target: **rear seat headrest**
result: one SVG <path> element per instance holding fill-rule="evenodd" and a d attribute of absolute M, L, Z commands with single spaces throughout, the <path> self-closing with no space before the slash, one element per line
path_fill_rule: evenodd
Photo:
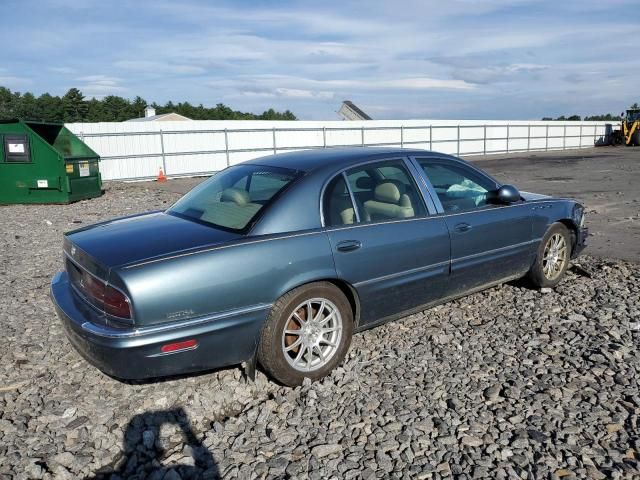
<path fill-rule="evenodd" d="M 400 199 L 401 194 L 399 188 L 394 183 L 390 182 L 383 182 L 376 186 L 374 193 L 375 199 L 380 202 L 391 203 L 397 204 Z"/>
<path fill-rule="evenodd" d="M 373 188 L 374 183 L 371 177 L 365 176 L 357 178 L 356 183 L 356 187 L 361 190 L 372 190 Z"/>
<path fill-rule="evenodd" d="M 229 188 L 222 191 L 221 201 L 226 202 L 233 202 L 240 206 L 244 206 L 250 202 L 250 198 L 248 192 L 241 190 L 233 188 Z"/>

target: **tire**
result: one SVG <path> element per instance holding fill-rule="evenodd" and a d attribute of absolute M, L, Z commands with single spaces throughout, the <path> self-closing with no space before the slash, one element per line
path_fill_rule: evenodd
<path fill-rule="evenodd" d="M 529 279 L 536 287 L 543 288 L 552 288 L 559 284 L 563 278 L 570 262 L 572 243 L 572 237 L 570 232 L 565 225 L 559 223 L 555 223 L 550 226 L 538 247 L 536 258 L 527 275 Z"/>
<path fill-rule="evenodd" d="M 631 140 L 632 145 L 636 146 L 640 146 L 640 131 L 637 131 L 633 133 Z"/>
<path fill-rule="evenodd" d="M 341 290 L 329 282 L 317 282 L 299 287 L 280 297 L 273 306 L 263 329 L 258 347 L 258 361 L 270 376 L 287 386 L 301 385 L 305 377 L 314 381 L 326 376 L 341 362 L 349 349 L 354 327 L 353 313 L 349 301 Z M 309 315 L 309 306 L 311 311 L 311 323 L 306 322 Z"/>

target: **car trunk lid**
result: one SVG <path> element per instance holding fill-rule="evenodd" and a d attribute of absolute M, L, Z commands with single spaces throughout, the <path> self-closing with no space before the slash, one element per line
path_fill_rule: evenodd
<path fill-rule="evenodd" d="M 240 234 L 229 232 L 161 212 L 151 213 L 118 219 L 94 225 L 68 233 L 65 239 L 65 251 L 70 255 L 75 248 L 76 252 L 71 255 L 80 265 L 101 278 L 106 278 L 107 269 L 144 261 L 199 248 L 213 246 L 239 238 Z"/>

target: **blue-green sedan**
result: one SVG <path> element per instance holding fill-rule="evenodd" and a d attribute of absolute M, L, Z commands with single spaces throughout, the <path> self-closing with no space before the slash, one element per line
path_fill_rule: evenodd
<path fill-rule="evenodd" d="M 299 385 L 305 377 L 315 380 L 325 376 L 344 359 L 353 333 L 497 284 L 525 276 L 537 287 L 553 287 L 562 279 L 571 259 L 583 249 L 587 235 L 583 207 L 576 201 L 520 192 L 513 186 L 501 184 L 475 166 L 448 155 L 419 150 L 380 148 L 356 148 L 304 151 L 264 157 L 224 169 L 194 189 L 167 210 L 112 220 L 70 232 L 64 236 L 65 270 L 54 275 L 50 292 L 71 343 L 89 362 L 116 378 L 137 379 L 172 375 L 242 364 L 251 376 L 257 363 L 271 376 L 286 385 Z"/>

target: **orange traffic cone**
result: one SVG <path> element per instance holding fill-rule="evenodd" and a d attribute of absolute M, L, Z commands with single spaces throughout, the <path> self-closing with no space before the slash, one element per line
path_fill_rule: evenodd
<path fill-rule="evenodd" d="M 162 168 L 160 168 L 159 171 L 159 173 L 157 177 L 157 182 L 166 182 L 167 180 L 167 178 L 164 173 Z"/>

